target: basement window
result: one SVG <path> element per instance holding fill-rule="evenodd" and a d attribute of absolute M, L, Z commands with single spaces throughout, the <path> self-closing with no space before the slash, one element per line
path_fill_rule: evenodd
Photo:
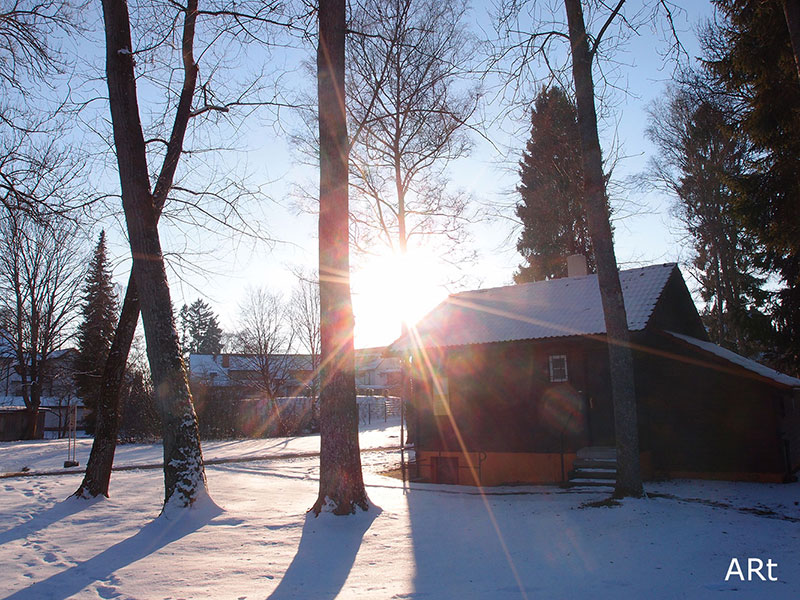
<path fill-rule="evenodd" d="M 551 382 L 567 382 L 568 378 L 567 359 L 566 355 L 549 355 L 549 373 Z"/>

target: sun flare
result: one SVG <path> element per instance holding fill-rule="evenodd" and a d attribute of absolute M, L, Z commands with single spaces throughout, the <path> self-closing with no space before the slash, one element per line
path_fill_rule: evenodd
<path fill-rule="evenodd" d="M 417 250 L 410 250 L 404 255 L 388 252 L 368 258 L 353 272 L 353 300 L 356 323 L 355 327 L 356 347 L 384 345 L 390 343 L 400 335 L 402 324 L 413 325 L 432 308 L 447 296 L 447 291 L 441 283 L 444 269 L 440 257 Z"/>

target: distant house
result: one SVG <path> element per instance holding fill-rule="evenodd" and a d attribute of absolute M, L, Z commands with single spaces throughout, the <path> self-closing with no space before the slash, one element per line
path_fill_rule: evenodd
<path fill-rule="evenodd" d="M 413 336 L 401 337 L 389 347 L 392 352 L 411 357 L 417 464 L 422 479 L 435 482 L 493 485 L 518 482 L 549 483 L 566 481 L 579 453 L 591 448 L 615 446 L 614 423 L 604 319 L 596 275 L 582 275 L 547 281 L 453 294 L 420 321 Z M 778 482 L 788 480 L 800 465 L 800 381 L 710 343 L 682 275 L 674 263 L 622 271 L 620 275 L 634 351 L 641 457 L 645 477 L 695 477 Z"/>
<path fill-rule="evenodd" d="M 278 354 L 267 357 L 244 354 L 190 354 L 190 381 L 214 388 L 224 388 L 238 392 L 240 396 L 262 396 L 267 385 L 274 386 L 276 396 L 308 395 L 311 382 L 317 377 L 312 368 L 311 356 L 304 354 Z M 400 390 L 400 365 L 398 357 L 384 357 L 385 347 L 355 350 L 356 385 L 358 393 L 364 395 L 398 395 Z"/>
<path fill-rule="evenodd" d="M 54 397 L 70 395 L 75 395 L 75 387 L 73 379 L 74 368 L 73 364 L 78 351 L 74 348 L 66 348 L 51 352 L 41 368 L 42 395 Z M 2 346 L 0 350 L 0 396 L 23 396 L 22 388 L 23 384 L 16 356 L 9 348 Z"/>
<path fill-rule="evenodd" d="M 65 435 L 70 411 L 76 410 L 78 429 L 82 429 L 85 410 L 82 400 L 78 397 L 73 377 L 74 373 L 74 362 L 78 351 L 72 347 L 52 352 L 41 366 L 42 384 L 38 431 L 45 438 L 61 437 Z M 23 398 L 23 383 L 17 361 L 13 354 L 7 352 L 0 352 L 0 422 L 0 439 L 5 440 L 20 439 L 24 434 L 28 417 Z"/>
<path fill-rule="evenodd" d="M 397 396 L 401 395 L 401 373 L 400 360 L 394 356 L 385 356 L 386 347 L 358 349 L 355 352 L 356 385 L 358 393 L 366 395 L 378 395 Z"/>
<path fill-rule="evenodd" d="M 254 396 L 264 396 L 269 390 L 275 396 L 287 396 L 306 395 L 311 381 L 314 377 L 311 356 L 302 354 L 277 354 L 266 356 L 251 354 L 229 354 L 191 354 L 189 362 L 190 381 L 214 388 L 226 388 L 239 397 Z"/>
<path fill-rule="evenodd" d="M 310 397 L 318 392 L 318 376 L 313 369 L 312 356 L 304 354 L 279 354 L 264 356 L 248 354 L 190 354 L 189 377 L 201 432 L 204 437 L 257 437 L 265 435 L 287 435 L 302 431 L 315 430 L 318 425 L 316 405 Z M 400 379 L 399 360 L 395 357 L 383 357 L 384 348 L 371 348 L 364 350 L 356 350 L 356 379 L 360 418 L 366 422 L 374 418 L 385 418 L 392 410 L 385 404 L 376 404 L 370 396 L 398 395 Z"/>
<path fill-rule="evenodd" d="M 15 374 L 15 370 L 14 366 L 16 361 L 13 349 L 0 334 L 0 396 L 9 396 L 12 385 L 12 378 Z"/>

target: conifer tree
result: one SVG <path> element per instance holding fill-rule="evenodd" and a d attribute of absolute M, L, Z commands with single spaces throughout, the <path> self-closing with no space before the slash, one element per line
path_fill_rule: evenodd
<path fill-rule="evenodd" d="M 190 353 L 201 354 L 218 354 L 222 348 L 222 331 L 218 319 L 211 306 L 201 299 L 197 299 L 190 305 L 184 304 L 179 313 L 179 318 L 181 330 L 181 341 L 184 353 L 187 358 Z"/>
<path fill-rule="evenodd" d="M 514 275 L 516 284 L 566 276 L 566 256 L 573 254 L 583 254 L 592 273 L 595 269 L 595 257 L 589 234 L 584 205 L 580 139 L 575 106 L 564 91 L 558 87 L 544 88 L 536 97 L 531 119 L 531 136 L 526 146 L 519 170 L 521 182 L 517 189 L 521 197 L 515 211 L 523 227 L 516 247 L 525 260 Z"/>
<path fill-rule="evenodd" d="M 746 136 L 752 158 L 746 174 L 734 182 L 739 194 L 734 208 L 742 218 L 745 228 L 753 234 L 763 249 L 759 267 L 778 276 L 781 285 L 776 294 L 772 317 L 778 332 L 772 362 L 778 368 L 794 374 L 800 373 L 800 208 L 800 178 L 797 173 L 800 155 L 800 89 L 793 50 L 786 24 L 786 16 L 778 2 L 761 2 L 754 0 L 713 0 L 717 18 L 703 32 L 701 39 L 704 51 L 703 62 L 711 76 L 734 100 L 733 129 Z"/>
<path fill-rule="evenodd" d="M 769 318 L 760 311 L 766 305 L 769 294 L 763 287 L 765 279 L 757 265 L 759 246 L 756 235 L 745 226 L 735 208 L 741 199 L 741 191 L 735 182 L 746 173 L 750 157 L 748 140 L 738 131 L 731 116 L 736 113 L 729 99 L 702 74 L 690 75 L 680 86 L 671 88 L 666 101 L 655 104 L 651 112 L 647 135 L 658 147 L 660 153 L 650 161 L 650 177 L 676 197 L 675 213 L 684 226 L 693 251 L 690 267 L 701 297 L 706 304 L 703 316 L 712 341 L 746 356 L 762 354 L 765 340 L 770 332 Z"/>
<path fill-rule="evenodd" d="M 82 319 L 78 329 L 78 355 L 76 359 L 74 377 L 78 393 L 89 410 L 86 424 L 89 431 L 93 430 L 96 417 L 96 408 L 102 373 L 115 331 L 118 309 L 118 304 L 107 254 L 105 232 L 101 231 L 83 288 Z"/>

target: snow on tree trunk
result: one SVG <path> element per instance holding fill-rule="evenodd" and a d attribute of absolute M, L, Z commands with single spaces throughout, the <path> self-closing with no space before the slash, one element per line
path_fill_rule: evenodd
<path fill-rule="evenodd" d="M 632 354 L 626 314 L 613 244 L 602 163 L 602 157 L 597 128 L 592 71 L 593 56 L 589 49 L 580 0 L 565 0 L 572 56 L 572 67 L 583 159 L 584 187 L 588 226 L 595 252 L 598 279 L 607 332 L 617 451 L 617 481 L 614 497 L 643 496 L 640 466 L 638 430 Z"/>
<path fill-rule="evenodd" d="M 206 494 L 205 476 L 196 418 L 181 353 L 157 226 L 160 211 L 150 190 L 146 153 L 137 100 L 129 17 L 126 3 L 115 0 L 102 0 L 106 39 L 106 70 L 115 145 L 119 170 L 123 204 L 133 261 L 133 275 L 138 289 L 147 345 L 147 353 L 156 394 L 156 401 L 163 423 L 165 506 L 189 506 L 199 497 Z M 187 16 L 193 18 L 196 14 L 196 2 L 187 7 Z"/>
<path fill-rule="evenodd" d="M 321 331 L 322 368 L 320 401 L 321 437 L 319 496 L 312 509 L 316 514 L 323 510 L 330 510 L 336 514 L 351 514 L 359 507 L 367 511 L 369 504 L 363 482 L 358 435 L 358 416 L 355 393 L 353 330 L 354 324 L 350 292 L 349 264 L 348 144 L 344 98 L 345 46 L 345 0 L 321 0 L 319 4 L 319 37 L 317 57 L 320 147 L 319 271 L 320 279 Z"/>

